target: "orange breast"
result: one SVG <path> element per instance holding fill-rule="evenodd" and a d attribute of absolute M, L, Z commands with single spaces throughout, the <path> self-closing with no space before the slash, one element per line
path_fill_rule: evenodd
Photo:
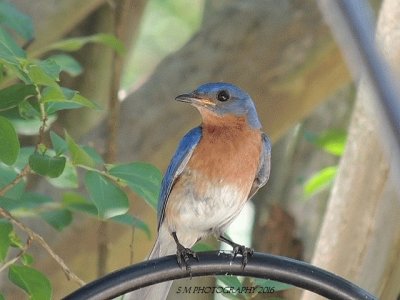
<path fill-rule="evenodd" d="M 232 116 L 221 118 L 211 116 L 205 119 L 203 125 L 203 133 L 201 141 L 197 146 L 188 163 L 188 168 L 192 170 L 198 170 L 207 178 L 219 184 L 231 184 L 240 186 L 244 193 L 249 193 L 258 169 L 259 162 L 262 146 L 260 130 L 251 128 L 247 124 L 246 119 Z M 201 190 L 202 186 L 196 186 Z M 201 184 L 196 182 L 196 185 Z"/>

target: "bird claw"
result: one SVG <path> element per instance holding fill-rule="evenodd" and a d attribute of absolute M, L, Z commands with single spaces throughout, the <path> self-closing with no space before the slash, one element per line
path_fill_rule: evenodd
<path fill-rule="evenodd" d="M 199 261 L 197 254 L 192 250 L 181 245 L 177 245 L 177 262 L 179 266 L 182 269 L 184 265 L 186 269 L 191 275 L 191 268 L 189 263 L 190 257 L 192 257 L 198 261 Z"/>
<path fill-rule="evenodd" d="M 248 257 L 253 255 L 254 251 L 252 248 L 249 248 L 242 245 L 236 244 L 232 246 L 233 248 L 233 258 L 234 260 L 239 253 L 242 257 L 242 269 L 244 269 L 248 262 Z"/>

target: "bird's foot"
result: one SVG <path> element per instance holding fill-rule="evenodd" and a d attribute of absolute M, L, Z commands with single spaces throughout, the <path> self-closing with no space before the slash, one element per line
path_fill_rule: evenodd
<path fill-rule="evenodd" d="M 242 257 L 242 268 L 244 269 L 248 262 L 248 257 L 253 255 L 254 251 L 253 249 L 247 247 L 236 243 L 226 238 L 222 235 L 220 235 L 218 239 L 223 242 L 228 244 L 229 245 L 233 248 L 232 253 L 233 251 L 233 260 L 239 253 Z"/>
<path fill-rule="evenodd" d="M 174 239 L 176 243 L 177 249 L 177 262 L 181 269 L 184 265 L 189 273 L 191 278 L 191 268 L 189 262 L 190 257 L 192 257 L 198 261 L 199 260 L 196 253 L 192 250 L 183 246 L 179 241 L 177 237 L 176 232 L 172 232 L 172 236 Z"/>
<path fill-rule="evenodd" d="M 249 248 L 242 245 L 236 244 L 231 246 L 233 247 L 233 258 L 235 258 L 239 253 L 242 257 L 242 268 L 244 269 L 248 262 L 248 257 L 253 255 L 254 251 L 252 248 Z"/>
<path fill-rule="evenodd" d="M 198 261 L 198 258 L 196 252 L 188 248 L 186 248 L 180 244 L 177 244 L 177 262 L 180 267 L 183 268 L 184 265 L 186 269 L 189 273 L 191 272 L 191 268 L 189 263 L 190 257 L 192 257 Z"/>

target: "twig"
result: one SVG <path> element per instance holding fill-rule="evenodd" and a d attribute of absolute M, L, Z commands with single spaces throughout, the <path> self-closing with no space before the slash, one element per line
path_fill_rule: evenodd
<path fill-rule="evenodd" d="M 30 236 L 28 236 L 26 243 L 19 253 L 12 259 L 5 263 L 4 263 L 0 269 L 0 273 L 13 264 L 19 260 L 27 250 L 30 246 L 32 240 Z"/>
<path fill-rule="evenodd" d="M 62 259 L 55 253 L 47 243 L 42 236 L 35 232 L 13 216 L 8 211 L 1 207 L 0 208 L 0 215 L 7 219 L 23 231 L 28 234 L 29 238 L 39 243 L 57 263 L 61 267 L 65 274 L 68 279 L 75 282 L 81 286 L 85 285 L 85 282 L 72 272 Z"/>
<path fill-rule="evenodd" d="M 31 170 L 29 166 L 29 164 L 27 164 L 16 177 L 14 180 L 0 189 L 0 196 L 4 196 L 7 192 L 19 183 L 23 178 L 29 174 Z"/>

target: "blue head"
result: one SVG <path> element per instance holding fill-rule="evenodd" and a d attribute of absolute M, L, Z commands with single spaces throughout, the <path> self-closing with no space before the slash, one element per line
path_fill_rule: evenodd
<path fill-rule="evenodd" d="M 232 84 L 220 82 L 218 83 L 207 83 L 198 87 L 197 89 L 190 93 L 177 96 L 176 100 L 184 102 L 188 102 L 200 110 L 205 109 L 219 116 L 229 115 L 233 115 L 246 117 L 248 124 L 254 128 L 261 128 L 261 127 L 254 104 L 250 96 L 244 91 Z"/>

